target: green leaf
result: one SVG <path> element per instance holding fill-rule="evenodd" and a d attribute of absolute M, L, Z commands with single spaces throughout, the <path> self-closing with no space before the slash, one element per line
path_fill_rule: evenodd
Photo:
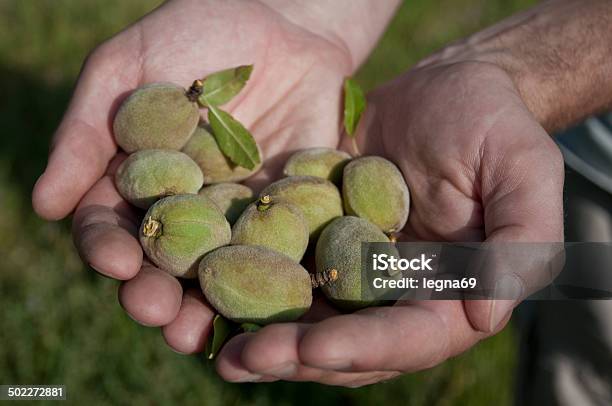
<path fill-rule="evenodd" d="M 235 164 L 251 170 L 255 168 L 261 161 L 256 142 L 251 134 L 241 123 L 236 120 L 228 113 L 214 106 L 210 105 L 208 109 L 208 116 L 209 122 L 218 145 L 222 152 L 227 157 Z"/>
<path fill-rule="evenodd" d="M 262 328 L 263 327 L 259 325 L 254 323 L 242 323 L 240 326 L 241 329 L 245 332 L 255 332 Z"/>
<path fill-rule="evenodd" d="M 344 126 L 346 131 L 349 136 L 353 137 L 358 124 L 366 105 L 366 100 L 363 92 L 357 83 L 350 78 L 346 78 L 344 84 Z"/>
<path fill-rule="evenodd" d="M 204 107 L 215 106 L 219 106 L 228 102 L 239 93 L 246 84 L 250 76 L 253 69 L 253 65 L 245 65 L 213 73 L 202 80 L 202 92 L 198 99 L 199 104 Z"/>
<path fill-rule="evenodd" d="M 207 342 L 206 346 L 205 353 L 207 359 L 213 359 L 218 353 L 222 347 L 229 338 L 232 333 L 235 329 L 232 323 L 218 314 L 213 318 L 213 328 L 212 335 Z"/>

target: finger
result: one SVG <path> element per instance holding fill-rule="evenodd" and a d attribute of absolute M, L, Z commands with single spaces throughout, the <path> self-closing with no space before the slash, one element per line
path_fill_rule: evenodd
<path fill-rule="evenodd" d="M 308 324 L 286 323 L 284 324 L 274 324 L 266 327 L 249 337 L 243 347 L 240 360 L 245 369 L 257 374 L 273 376 L 290 381 L 313 381 L 329 385 L 352 386 L 361 386 L 375 381 L 389 378 L 389 372 L 370 371 L 364 372 L 342 372 L 325 370 L 304 365 L 299 358 L 299 344 L 302 338 L 312 326 Z"/>
<path fill-rule="evenodd" d="M 374 371 L 409 372 L 429 368 L 467 349 L 487 335 L 473 330 L 463 310 L 461 301 L 424 301 L 413 304 L 405 303 L 391 307 L 369 308 L 353 314 L 334 317 L 312 326 L 299 343 L 299 356 L 304 364 L 312 367 L 337 371 L 352 372 Z"/>
<path fill-rule="evenodd" d="M 218 355 L 216 361 L 216 368 L 218 373 L 225 381 L 238 383 L 243 382 L 261 382 L 265 380 L 267 382 L 278 380 L 278 378 L 272 377 L 266 377 L 256 373 L 252 373 L 244 368 L 241 363 L 240 358 L 244 345 L 253 333 L 245 333 L 234 337 L 227 342 Z"/>
<path fill-rule="evenodd" d="M 149 264 L 145 264 L 137 275 L 132 279 L 123 283 L 119 289 L 119 302 L 128 314 L 136 321 L 146 326 L 162 326 L 170 323 L 175 319 L 180 309 L 182 296 L 182 288 L 177 279 L 165 272 Z"/>
<path fill-rule="evenodd" d="M 564 248 L 562 242 L 524 242 L 513 240 L 509 236 L 504 240 L 497 240 L 483 244 L 477 251 L 472 262 L 467 269 L 468 277 L 477 278 L 479 290 L 476 296 L 466 292 L 465 309 L 475 329 L 482 331 L 489 332 L 495 329 L 498 323 L 510 314 L 515 305 L 527 297 L 549 285 L 561 271 L 565 261 Z M 469 300 L 475 296 L 476 300 Z M 497 236 L 503 236 L 502 232 Z"/>
<path fill-rule="evenodd" d="M 84 65 L 68 108 L 54 136 L 52 147 L 47 166 L 34 187 L 32 201 L 34 209 L 41 217 L 51 220 L 63 218 L 71 212 L 86 192 L 104 173 L 109 161 L 115 154 L 117 149 L 111 131 L 111 123 L 117 104 L 127 91 L 135 86 L 138 80 L 137 67 L 134 63 L 125 64 L 122 57 L 124 44 L 120 46 L 112 41 L 100 47 L 90 55 Z"/>
<path fill-rule="evenodd" d="M 164 338 L 168 345 L 176 351 L 181 353 L 190 354 L 203 351 L 212 326 L 212 321 L 215 315 L 215 313 L 206 302 L 200 290 L 191 288 L 184 293 L 180 309 L 176 318 L 171 322 L 162 328 L 162 333 Z"/>
<path fill-rule="evenodd" d="M 319 381 L 324 371 L 302 366 L 298 354 L 297 348 L 302 336 L 309 329 L 309 324 L 286 323 L 269 325 L 260 330 L 246 341 L 242 350 L 239 364 L 248 371 L 261 375 L 270 375 L 287 380 L 312 381 Z"/>
<path fill-rule="evenodd" d="M 489 285 L 494 287 L 496 296 L 504 300 L 471 300 L 465 302 L 465 309 L 474 327 L 481 331 L 490 332 L 507 317 L 517 303 L 552 280 L 562 264 L 559 257 L 563 235 L 563 159 L 558 149 L 539 125 L 532 120 L 519 117 L 509 121 L 513 128 L 495 128 L 493 132 L 511 140 L 514 134 L 529 134 L 526 140 L 500 142 L 494 138 L 485 142 L 485 154 L 482 159 L 482 195 L 487 242 L 494 243 L 495 256 L 494 265 L 485 271 L 490 273 Z M 508 244 L 501 243 L 531 243 L 552 242 L 557 244 L 534 244 L 531 248 Z M 521 251 L 522 255 L 509 255 L 510 251 Z"/>
<path fill-rule="evenodd" d="M 360 386 L 389 378 L 396 373 L 373 371 L 355 373 L 324 370 L 303 365 L 298 357 L 298 349 L 301 338 L 312 325 L 295 323 L 272 324 L 265 327 L 254 334 L 250 334 L 235 343 L 229 342 L 219 356 L 219 361 L 217 367 L 220 375 L 227 379 L 236 376 L 243 376 L 258 380 L 252 377 L 274 377 L 290 381 L 311 381 L 330 385 L 353 386 Z M 222 358 L 232 356 L 231 360 L 222 360 Z"/>
<path fill-rule="evenodd" d="M 125 280 L 134 277 L 141 267 L 143 255 L 141 247 L 135 236 L 138 228 L 138 215 L 121 197 L 116 190 L 111 174 L 99 180 L 85 196 L 76 211 L 73 221 L 73 233 L 75 244 L 83 261 L 102 274 L 116 279 Z"/>

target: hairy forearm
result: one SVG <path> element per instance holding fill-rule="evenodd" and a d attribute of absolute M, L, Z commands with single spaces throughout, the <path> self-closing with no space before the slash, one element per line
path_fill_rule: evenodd
<path fill-rule="evenodd" d="M 432 60 L 476 60 L 494 63 L 507 71 L 514 81 L 525 103 L 540 122 L 549 131 L 559 130 L 595 113 L 603 111 L 612 107 L 612 0 L 558 0 L 545 2 L 523 13 L 518 14 L 466 39 L 435 56 Z"/>
<path fill-rule="evenodd" d="M 259 0 L 281 14 L 290 21 L 318 35 L 322 36 L 339 46 L 345 48 L 351 55 L 353 69 L 357 68 L 367 57 L 375 45 L 399 5 L 400 0 L 313 0 L 303 1 L 281 0 Z"/>
<path fill-rule="evenodd" d="M 566 0 L 547 2 L 540 7 L 526 20 L 515 27 L 499 35 L 496 42 L 507 50 L 506 54 L 502 53 L 496 61 L 511 74 L 529 108 L 540 120 L 546 128 L 557 130 L 597 112 L 612 107 L 612 3 L 608 0 Z"/>

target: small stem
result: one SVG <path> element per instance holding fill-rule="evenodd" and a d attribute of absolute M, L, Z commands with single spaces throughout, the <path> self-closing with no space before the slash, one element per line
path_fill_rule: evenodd
<path fill-rule="evenodd" d="M 257 207 L 259 211 L 263 211 L 267 210 L 270 206 L 272 202 L 272 198 L 268 195 L 264 195 L 259 199 L 257 203 Z"/>
<path fill-rule="evenodd" d="M 199 79 L 194 81 L 190 88 L 187 90 L 186 95 L 188 99 L 192 102 L 197 102 L 199 96 L 202 94 L 203 90 L 203 82 Z"/>
<path fill-rule="evenodd" d="M 149 216 L 144 225 L 143 224 L 143 228 L 142 232 L 145 237 L 159 237 L 161 234 L 162 230 L 162 226 L 161 222 L 158 221 L 153 219 Z"/>
<path fill-rule="evenodd" d="M 311 281 L 311 285 L 313 289 L 327 285 L 334 282 L 338 279 L 338 271 L 334 268 L 333 268 L 320 272 L 310 274 Z"/>
<path fill-rule="evenodd" d="M 358 147 L 356 140 L 356 137 L 352 136 L 354 137 L 351 137 L 351 142 L 353 150 L 354 155 L 355 157 L 359 157 L 361 154 Z"/>

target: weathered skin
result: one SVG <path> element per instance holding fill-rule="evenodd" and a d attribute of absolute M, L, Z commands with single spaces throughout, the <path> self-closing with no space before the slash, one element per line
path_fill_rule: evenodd
<path fill-rule="evenodd" d="M 186 155 L 178 151 L 153 149 L 139 151 L 130 155 L 119 167 L 115 175 L 115 184 L 122 197 L 132 204 L 140 208 L 146 209 L 160 198 L 172 195 L 195 193 L 202 187 L 203 179 L 201 171 L 195 162 Z"/>
<path fill-rule="evenodd" d="M 313 176 L 322 178 L 328 180 L 337 185 L 341 183 L 344 166 L 351 160 L 351 156 L 346 152 L 329 148 L 311 148 L 299 151 L 293 154 L 286 162 L 283 172 L 285 176 Z"/>
<path fill-rule="evenodd" d="M 361 242 L 390 242 L 389 238 L 377 227 L 364 219 L 352 216 L 344 216 L 334 220 L 324 229 L 319 238 L 316 246 L 315 257 L 317 272 L 323 272 L 332 269 L 336 269 L 338 274 L 337 280 L 326 285 L 321 288 L 326 297 L 341 309 L 348 310 L 355 310 L 365 307 L 379 304 L 375 294 L 366 289 L 362 293 L 361 280 L 362 276 L 361 255 Z M 388 254 L 399 257 L 395 249 L 390 249 Z"/>
<path fill-rule="evenodd" d="M 118 145 L 125 151 L 129 153 L 139 150 L 148 149 L 169 149 L 180 150 L 188 140 L 196 128 L 200 116 L 197 104 L 187 98 L 185 91 L 182 87 L 169 83 L 152 83 L 136 89 L 122 104 L 116 114 L 113 125 L 115 139 Z"/>
<path fill-rule="evenodd" d="M 391 233 L 401 230 L 404 226 L 408 218 L 410 202 L 409 190 L 399 169 L 392 162 L 380 157 L 368 156 L 355 159 L 346 165 L 344 169 L 342 190 L 345 210 L 347 214 L 362 217 L 373 223 L 386 233 Z"/>
<path fill-rule="evenodd" d="M 308 224 L 310 237 L 311 241 L 317 238 L 321 231 L 329 222 L 335 218 L 343 215 L 342 201 L 338 190 L 333 183 L 317 177 L 309 176 L 291 176 L 280 180 L 269 185 L 261 192 L 260 196 L 269 195 L 274 199 L 276 198 L 287 201 L 301 209 Z"/>
<path fill-rule="evenodd" d="M 288 257 L 264 247 L 236 245 L 217 249 L 204 257 L 199 266 L 198 274 L 201 287 L 208 302 L 225 317 L 240 323 L 249 322 L 262 325 L 277 322 L 283 322 L 296 320 L 309 309 L 312 302 L 312 295 L 310 277 L 307 271 L 300 265 Z"/>
<path fill-rule="evenodd" d="M 232 229 L 232 245 L 254 245 L 263 246 L 286 255 L 298 262 L 301 260 L 307 248 L 309 239 L 309 232 L 307 223 L 300 209 L 288 202 L 270 199 L 267 204 L 261 199 L 255 203 L 251 204 L 242 214 Z"/>
<path fill-rule="evenodd" d="M 228 244 L 231 238 L 231 231 L 230 226 L 220 209 L 209 199 L 204 196 L 196 195 L 178 195 L 161 199 L 152 206 L 146 214 L 139 232 L 140 242 L 149 259 L 162 269 L 175 276 L 186 278 L 195 278 L 199 261 L 203 255 L 216 248 Z"/>
<path fill-rule="evenodd" d="M 221 183 L 205 187 L 199 191 L 199 194 L 208 197 L 219 207 L 226 217 L 230 224 L 234 224 L 238 218 L 248 205 L 254 201 L 254 192 L 248 187 L 240 183 Z"/>
<path fill-rule="evenodd" d="M 204 185 L 226 182 L 239 182 L 255 174 L 261 168 L 261 163 L 252 170 L 235 165 L 222 153 L 214 137 L 206 124 L 200 123 L 187 143 L 182 150 L 193 159 L 200 167 L 204 175 Z"/>

